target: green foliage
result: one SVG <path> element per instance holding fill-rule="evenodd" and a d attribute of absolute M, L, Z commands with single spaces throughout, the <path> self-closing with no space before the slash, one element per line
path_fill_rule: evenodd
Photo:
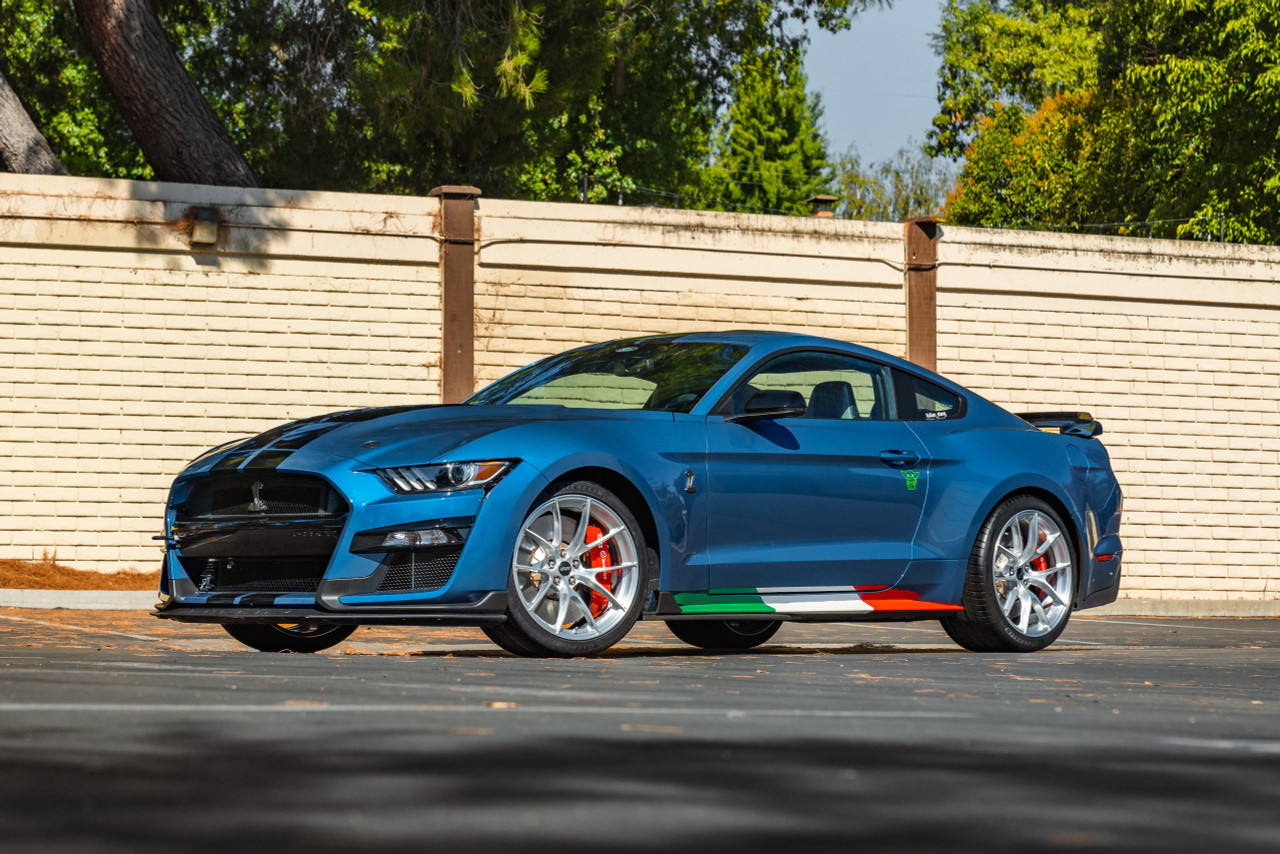
<path fill-rule="evenodd" d="M 1126 233 L 1270 243 L 1280 239 L 1280 171 L 1276 147 L 1280 126 L 1280 4 L 1225 0 L 1116 0 L 1105 8 L 1097 25 L 1096 84 L 1046 101 L 1032 113 L 1015 104 L 989 110 L 971 147 L 947 213 L 957 224 L 1070 229 L 1100 228 Z"/>
<path fill-rule="evenodd" d="M 801 52 L 805 43 L 801 24 L 811 19 L 830 31 L 845 29 L 859 10 L 882 3 L 875 0 L 787 0 L 725 3 L 718 0 L 623 0 L 614 4 L 605 71 L 595 85 L 579 92 L 563 124 L 532 124 L 528 133 L 530 149 L 555 170 L 556 178 L 541 185 L 559 189 L 538 198 L 577 199 L 581 187 L 569 175 L 582 168 L 576 164 L 604 161 L 601 171 L 586 169 L 592 176 L 589 196 L 613 199 L 622 191 L 627 201 L 715 208 L 716 187 L 710 184 L 703 168 L 712 160 L 718 132 L 718 117 L 723 118 L 738 85 L 741 58 L 772 51 L 782 54 Z M 599 128 L 589 119 L 594 101 L 600 105 Z M 526 194 L 528 185 L 521 183 L 516 193 Z"/>
<path fill-rule="evenodd" d="M 879 0 L 556 0 L 163 0 L 151 0 L 180 58 L 266 187 L 422 194 L 440 183 L 474 183 L 493 196 L 575 199 L 585 174 L 589 200 L 670 200 L 638 188 L 647 187 L 676 197 L 705 194 L 703 169 L 711 159 L 718 119 L 729 107 L 740 58 L 774 51 L 789 55 L 803 50 L 803 22 L 814 19 L 831 31 L 847 27 L 854 14 Z M 111 101 L 67 0 L 0 0 L 0 65 L 67 168 L 74 174 L 149 177 L 150 172 Z"/>
<path fill-rule="evenodd" d="M 1108 37 L 1100 57 L 1101 122 L 1110 142 L 1101 163 L 1118 172 L 1126 171 L 1140 182 L 1134 191 L 1146 219 L 1191 219 L 1177 226 L 1178 235 L 1212 233 L 1215 219 L 1229 241 L 1273 243 L 1280 239 L 1280 172 L 1275 142 L 1280 138 L 1280 3 L 1240 0 L 1145 0 L 1136 4 L 1115 3 L 1106 23 Z"/>
<path fill-rule="evenodd" d="M 558 131 L 563 135 L 556 148 L 565 152 L 561 158 L 554 157 L 550 147 L 534 145 L 538 138 L 530 132 L 531 150 L 538 150 L 541 155 L 522 164 L 516 184 L 519 197 L 536 200 L 563 200 L 575 197 L 578 201 L 599 203 L 635 189 L 634 181 L 622 173 L 620 162 L 623 151 L 602 121 L 602 105 L 598 97 L 593 95 L 588 102 L 586 114 L 572 117 L 565 113 L 552 118 L 544 125 L 543 140 Z M 572 147 L 580 142 L 581 148 Z"/>
<path fill-rule="evenodd" d="M 942 209 L 948 192 L 954 182 L 954 176 L 944 160 L 930 157 L 918 144 L 910 142 L 888 160 L 864 166 L 855 146 L 836 159 L 836 193 L 841 199 L 837 214 L 845 219 L 897 222 L 912 217 L 938 214 Z"/>
<path fill-rule="evenodd" d="M 717 135 L 713 161 L 702 177 L 713 206 L 749 212 L 778 212 L 804 215 L 809 212 L 808 197 L 829 191 L 832 179 L 824 137 L 820 129 L 821 108 L 818 98 L 807 91 L 800 52 L 769 50 L 746 55 L 740 63 L 732 100 Z"/>
<path fill-rule="evenodd" d="M 935 49 L 942 59 L 938 87 L 939 112 L 927 137 L 927 150 L 930 154 L 958 159 L 972 142 L 979 121 L 999 104 L 1013 104 L 1033 110 L 1051 96 L 1090 90 L 1096 85 L 1097 55 L 1101 42 L 1100 19 L 1107 0 L 948 0 L 942 16 L 941 33 L 935 36 Z"/>

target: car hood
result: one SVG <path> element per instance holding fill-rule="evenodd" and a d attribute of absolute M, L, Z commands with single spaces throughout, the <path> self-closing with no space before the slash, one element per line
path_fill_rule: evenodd
<path fill-rule="evenodd" d="M 235 468 L 243 464 L 271 463 L 273 468 L 284 463 L 287 457 L 305 448 L 308 452 L 353 459 L 372 467 L 380 467 L 428 463 L 446 457 L 450 451 L 470 441 L 513 426 L 537 422 L 618 417 L 621 413 L 568 409 L 562 406 L 519 405 L 515 406 L 436 405 L 368 409 L 339 412 L 285 424 L 197 460 L 198 468 Z"/>

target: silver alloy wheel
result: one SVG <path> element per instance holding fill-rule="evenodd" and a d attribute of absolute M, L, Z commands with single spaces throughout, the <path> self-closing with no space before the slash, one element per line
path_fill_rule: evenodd
<path fill-rule="evenodd" d="M 554 636 L 568 640 L 590 640 L 605 634 L 624 619 L 639 594 L 638 553 L 633 535 L 613 508 L 586 495 L 569 493 L 554 497 L 535 509 L 527 518 L 519 534 L 513 556 L 512 573 L 515 589 L 522 608 L 539 626 Z"/>
<path fill-rule="evenodd" d="M 1041 637 L 1056 629 L 1069 616 L 1073 589 L 1073 569 L 1070 550 L 1063 532 L 1052 518 L 1038 510 L 1028 509 L 1015 514 L 1003 527 L 996 541 L 993 571 L 997 601 L 1010 626 L 1025 637 Z"/>

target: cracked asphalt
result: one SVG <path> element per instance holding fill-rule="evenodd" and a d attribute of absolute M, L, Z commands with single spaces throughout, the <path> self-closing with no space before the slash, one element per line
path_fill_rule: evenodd
<path fill-rule="evenodd" d="M 1062 640 L 1034 655 L 976 655 L 956 648 L 935 624 L 786 625 L 768 646 L 739 654 L 712 654 L 682 646 L 660 623 L 641 623 L 621 645 L 599 659 L 542 661 L 508 657 L 473 629 L 364 628 L 330 652 L 312 655 L 262 654 L 242 648 L 216 627 L 172 624 L 136 613 L 0 609 L 0 844 L 5 852 L 318 851 L 718 852 L 839 850 L 972 852 L 1106 850 L 1151 851 L 1280 851 L 1280 620 L 1194 620 L 1074 617 Z"/>

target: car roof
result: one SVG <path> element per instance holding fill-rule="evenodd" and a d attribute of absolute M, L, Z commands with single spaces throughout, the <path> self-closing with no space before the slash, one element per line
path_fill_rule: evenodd
<path fill-rule="evenodd" d="M 934 372 L 880 350 L 847 341 L 802 333 L 771 330 L 728 330 L 724 331 L 706 331 L 645 336 L 624 340 L 641 341 L 718 342 L 742 345 L 755 349 L 757 355 L 800 347 L 833 348 L 874 359 L 930 376 L 937 376 Z"/>

